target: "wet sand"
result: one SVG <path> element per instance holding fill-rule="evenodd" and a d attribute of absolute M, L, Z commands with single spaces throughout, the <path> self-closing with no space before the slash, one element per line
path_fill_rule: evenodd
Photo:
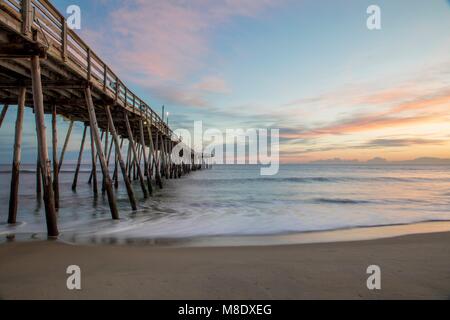
<path fill-rule="evenodd" d="M 450 233 L 430 233 L 367 241 L 271 246 L 185 248 L 145 246 L 105 246 L 70 245 L 57 242 L 12 242 L 0 246 L 0 299 L 7 299 L 433 299 L 450 299 Z M 69 291 L 66 287 L 66 267 L 74 264 L 80 266 L 82 271 L 82 291 Z M 366 286 L 367 275 L 366 270 L 368 265 L 380 265 L 382 272 L 382 289 L 378 291 L 369 291 Z"/>

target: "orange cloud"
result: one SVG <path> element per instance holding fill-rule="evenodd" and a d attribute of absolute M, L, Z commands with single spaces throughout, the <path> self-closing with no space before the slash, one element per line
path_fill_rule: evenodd
<path fill-rule="evenodd" d="M 360 115 L 349 119 L 345 119 L 332 124 L 308 130 L 291 130 L 287 133 L 281 132 L 280 137 L 287 139 L 298 139 L 330 135 L 349 134 L 357 132 L 371 131 L 386 128 L 405 126 L 442 121 L 443 116 L 449 116 L 450 114 L 447 110 L 442 110 L 443 106 L 450 105 L 450 90 L 444 89 L 432 95 L 424 95 L 413 100 L 395 105 L 385 112 L 381 112 L 365 115 Z M 406 112 L 423 110 L 424 108 L 428 112 L 423 112 L 410 115 L 405 114 Z M 396 99 L 399 95 L 384 95 L 384 101 L 387 103 L 389 100 L 385 98 L 389 96 Z"/>
<path fill-rule="evenodd" d="M 434 95 L 420 97 L 420 98 L 407 102 L 403 103 L 392 109 L 392 113 L 402 112 L 406 111 L 417 110 L 421 109 L 428 108 L 435 106 L 450 105 L 450 90 L 446 89 Z"/>
<path fill-rule="evenodd" d="M 411 95 L 412 93 L 410 90 L 402 88 L 398 88 L 394 89 L 390 89 L 375 93 L 371 95 L 365 96 L 361 98 L 357 98 L 356 101 L 357 104 L 367 104 L 378 105 L 383 104 L 390 103 L 401 100 Z"/>

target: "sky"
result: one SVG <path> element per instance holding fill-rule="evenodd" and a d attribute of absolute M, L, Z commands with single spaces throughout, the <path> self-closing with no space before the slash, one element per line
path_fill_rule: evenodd
<path fill-rule="evenodd" d="M 425 157 L 450 158 L 450 0 L 263 0 L 57 0 L 52 2 L 63 14 L 72 3 L 81 7 L 83 27 L 78 32 L 98 55 L 140 96 L 159 113 L 163 104 L 170 113 L 170 123 L 173 128 L 192 128 L 194 121 L 203 121 L 204 128 L 243 128 L 280 128 L 280 150 L 282 163 L 295 163 L 334 158 L 367 160 L 378 156 L 390 160 L 404 160 Z M 0 133 L 0 163 L 9 163 L 12 156 L 15 112 L 9 111 Z M 23 161 L 34 161 L 36 147 L 34 125 L 25 127 Z M 369 30 L 366 25 L 368 6 L 373 4 L 381 8 L 381 30 Z M 69 147 L 68 159 L 75 159 L 82 130 L 78 124 Z M 68 124 L 60 119 L 62 141 Z M 33 125 L 33 116 L 28 109 L 24 120 Z"/>

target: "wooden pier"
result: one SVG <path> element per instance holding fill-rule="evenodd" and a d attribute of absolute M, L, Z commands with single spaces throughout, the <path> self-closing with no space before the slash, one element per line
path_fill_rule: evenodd
<path fill-rule="evenodd" d="M 144 198 L 152 196 L 153 186 L 163 187 L 163 178 L 171 179 L 202 168 L 202 157 L 192 151 L 190 163 L 174 163 L 171 157 L 171 151 L 182 140 L 175 136 L 167 124 L 151 107 L 122 82 L 109 66 L 104 63 L 76 33 L 68 28 L 65 19 L 48 0 L 0 0 L 0 104 L 4 104 L 0 116 L 0 128 L 9 107 L 18 105 L 17 114 L 8 223 L 16 223 L 17 215 L 22 132 L 24 107 L 32 108 L 35 116 L 37 136 L 38 156 L 36 175 L 36 188 L 38 196 L 43 196 L 49 237 L 58 237 L 57 212 L 60 204 L 58 175 L 62 165 L 74 122 L 85 123 L 72 188 L 76 193 L 81 162 L 88 131 L 90 135 L 92 152 L 92 166 L 91 181 L 94 193 L 98 193 L 96 161 L 100 162 L 102 191 L 107 195 L 112 219 L 119 219 L 120 215 L 117 206 L 113 188 L 118 186 L 119 172 L 126 187 L 131 208 L 136 211 L 139 203 L 131 183 L 133 177 L 137 178 Z M 58 156 L 57 115 L 71 120 L 60 156 Z M 44 120 L 45 113 L 52 115 L 52 130 L 47 132 Z M 127 158 L 123 159 L 122 150 L 124 138 L 130 142 Z M 47 137 L 50 131 L 52 138 L 52 156 L 48 154 Z M 108 171 L 112 162 L 116 165 L 113 175 Z"/>

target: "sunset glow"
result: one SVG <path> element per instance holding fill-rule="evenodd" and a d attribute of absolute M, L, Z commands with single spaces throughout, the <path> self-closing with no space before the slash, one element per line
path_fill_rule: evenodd
<path fill-rule="evenodd" d="M 117 72 L 124 78 L 158 111 L 163 103 L 171 113 L 171 124 L 176 128 L 191 128 L 194 121 L 202 121 L 209 128 L 281 128 L 281 161 L 288 163 L 334 158 L 367 160 L 378 156 L 390 160 L 403 160 L 424 157 L 450 158 L 450 61 L 448 57 L 450 50 L 450 5 L 445 0 L 421 1 L 378 1 L 383 13 L 383 29 L 370 32 L 366 27 L 366 9 L 370 1 L 255 0 L 233 1 L 123 0 L 108 1 L 83 1 L 79 3 L 83 14 L 83 27 L 79 32 L 99 54 L 117 68 Z M 55 5 L 63 11 L 74 1 L 58 0 Z M 33 127 L 23 133 L 30 142 L 34 140 Z M 7 162 L 10 156 L 5 150 L 1 150 L 2 161 Z M 7 119 L 12 127 L 14 118 L 11 114 Z M 11 137 L 1 137 L 3 143 Z M 32 153 L 25 150 L 25 158 Z"/>

